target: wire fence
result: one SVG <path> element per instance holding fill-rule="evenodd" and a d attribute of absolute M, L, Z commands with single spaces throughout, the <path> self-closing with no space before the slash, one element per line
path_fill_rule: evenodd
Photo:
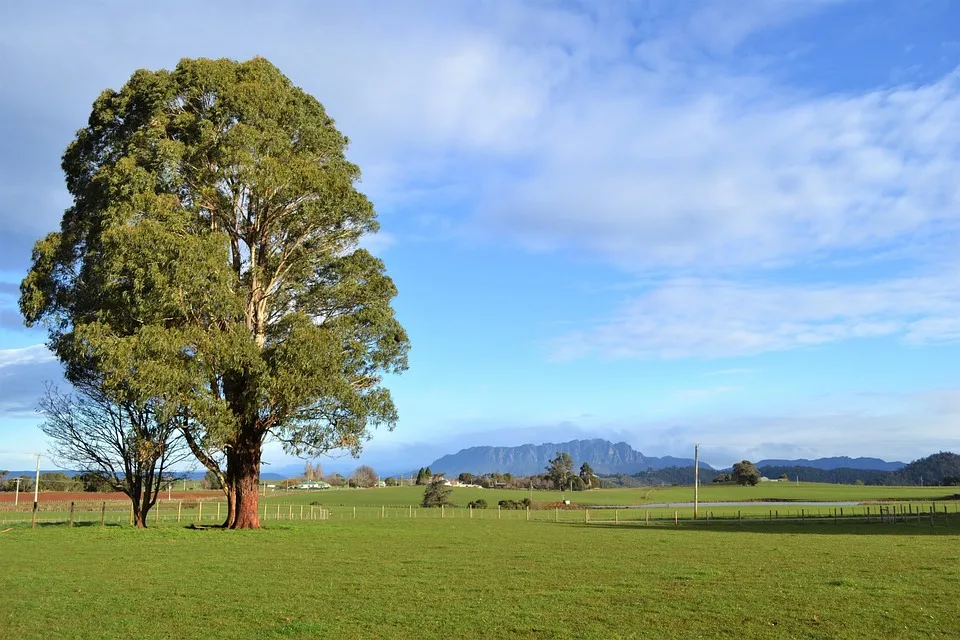
<path fill-rule="evenodd" d="M 960 511 L 959 503 L 898 503 L 837 507 L 790 507 L 788 502 L 783 508 L 771 509 L 755 507 L 733 508 L 700 508 L 696 515 L 691 507 L 680 508 L 631 506 L 617 507 L 596 506 L 582 507 L 533 505 L 525 508 L 504 508 L 497 506 L 487 508 L 453 507 L 426 508 L 413 505 L 327 505 L 317 502 L 309 504 L 263 500 L 258 509 L 261 522 L 318 522 L 357 520 L 414 520 L 433 519 L 556 522 L 593 524 L 650 524 L 794 522 L 799 523 L 852 522 L 938 524 Z M 40 502 L 35 514 L 32 503 L 0 506 L 0 526 L 26 523 L 80 525 L 121 525 L 134 523 L 130 501 L 108 501 L 82 500 L 69 502 Z M 147 525 L 191 524 L 214 525 L 222 523 L 227 516 L 227 504 L 222 501 L 192 500 L 159 501 L 148 514 Z"/>

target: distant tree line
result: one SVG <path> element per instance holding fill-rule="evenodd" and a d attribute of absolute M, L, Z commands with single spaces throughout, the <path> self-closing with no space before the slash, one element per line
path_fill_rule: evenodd
<path fill-rule="evenodd" d="M 948 486 L 960 486 L 960 455 L 949 452 L 940 452 L 914 461 L 897 471 L 868 470 L 847 468 L 826 470 L 808 466 L 762 466 L 756 469 L 760 475 L 771 479 L 822 483 L 897 486 L 939 485 Z M 691 485 L 694 481 L 694 466 L 682 467 L 671 467 L 632 474 L 615 474 L 601 478 L 602 487 L 629 487 L 675 485 Z M 719 482 L 737 482 L 733 472 L 723 472 L 700 468 L 700 483 Z"/>
<path fill-rule="evenodd" d="M 77 492 L 111 492 L 117 490 L 99 474 L 91 472 L 69 475 L 63 472 L 44 472 L 39 475 L 39 491 Z M 33 474 L 11 477 L 7 471 L 0 471 L 0 491 L 15 491 L 17 487 L 17 479 L 19 479 L 19 492 L 33 492 L 36 478 Z"/>
<path fill-rule="evenodd" d="M 509 473 L 494 472 L 476 475 L 468 472 L 460 473 L 457 478 L 460 483 L 476 485 L 485 488 L 497 488 L 575 491 L 581 491 L 601 487 L 601 481 L 588 462 L 583 462 L 575 472 L 575 462 L 567 452 L 558 452 L 546 467 L 544 473 L 525 476 L 515 476 Z M 417 485 L 428 485 L 439 474 L 435 474 L 428 467 L 419 469 L 416 480 Z"/>

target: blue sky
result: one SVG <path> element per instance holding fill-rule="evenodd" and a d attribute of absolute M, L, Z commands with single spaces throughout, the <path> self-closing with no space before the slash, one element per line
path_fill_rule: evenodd
<path fill-rule="evenodd" d="M 170 3 L 134 9 L 113 2 L 7 7 L 0 25 L 0 304 L 0 468 L 28 468 L 30 452 L 46 450 L 33 408 L 45 381 L 60 377 L 40 331 L 22 328 L 15 301 L 34 240 L 56 227 L 68 200 L 58 160 L 101 89 L 120 86 L 136 68 L 172 68 L 180 57 L 267 57 L 324 104 L 352 143 L 350 156 L 364 171 L 362 187 L 378 207 L 383 231 L 367 242 L 385 261 L 401 292 L 395 306 L 413 341 L 409 372 L 389 381 L 402 417 L 396 431 L 375 434 L 361 460 L 386 471 L 409 470 L 465 446 L 556 442 L 584 436 L 623 440 L 649 455 L 690 455 L 694 441 L 714 466 L 747 458 L 864 455 L 907 460 L 960 446 L 960 16 L 960 4 L 947 0 L 718 2 L 484 2 L 202 3 Z M 292 463 L 272 444 L 264 458 L 275 467 Z M 351 469 L 357 460 L 320 460 L 326 469 Z"/>

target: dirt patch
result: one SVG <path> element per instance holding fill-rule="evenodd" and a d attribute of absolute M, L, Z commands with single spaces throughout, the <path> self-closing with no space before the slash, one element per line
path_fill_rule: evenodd
<path fill-rule="evenodd" d="M 128 497 L 120 492 L 103 493 L 87 492 L 40 492 L 38 499 L 39 503 L 61 503 L 78 502 L 129 501 Z M 224 494 L 220 491 L 213 490 L 211 491 L 175 491 L 170 494 L 170 501 L 225 500 Z M 15 492 L 0 492 L 0 504 L 13 504 L 15 499 Z M 21 491 L 19 497 L 19 505 L 32 504 L 34 493 Z M 162 492 L 159 498 L 162 502 L 167 502 L 167 492 Z"/>

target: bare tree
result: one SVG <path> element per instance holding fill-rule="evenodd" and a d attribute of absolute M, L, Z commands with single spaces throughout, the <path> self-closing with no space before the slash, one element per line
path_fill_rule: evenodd
<path fill-rule="evenodd" d="M 353 479 L 358 487 L 373 487 L 377 482 L 377 475 L 373 468 L 367 465 L 360 465 L 354 470 Z"/>
<path fill-rule="evenodd" d="M 189 458 L 190 452 L 181 435 L 181 418 L 162 416 L 158 403 L 139 404 L 131 401 L 117 401 L 110 397 L 96 381 L 76 383 L 73 394 L 63 394 L 49 384 L 40 402 L 40 410 L 46 418 L 40 429 L 51 439 L 50 455 L 59 465 L 98 476 L 115 489 L 127 495 L 132 501 L 135 527 L 145 527 L 150 510 L 156 502 L 160 489 L 168 483 L 178 480 L 183 474 L 174 470 L 174 466 Z"/>

